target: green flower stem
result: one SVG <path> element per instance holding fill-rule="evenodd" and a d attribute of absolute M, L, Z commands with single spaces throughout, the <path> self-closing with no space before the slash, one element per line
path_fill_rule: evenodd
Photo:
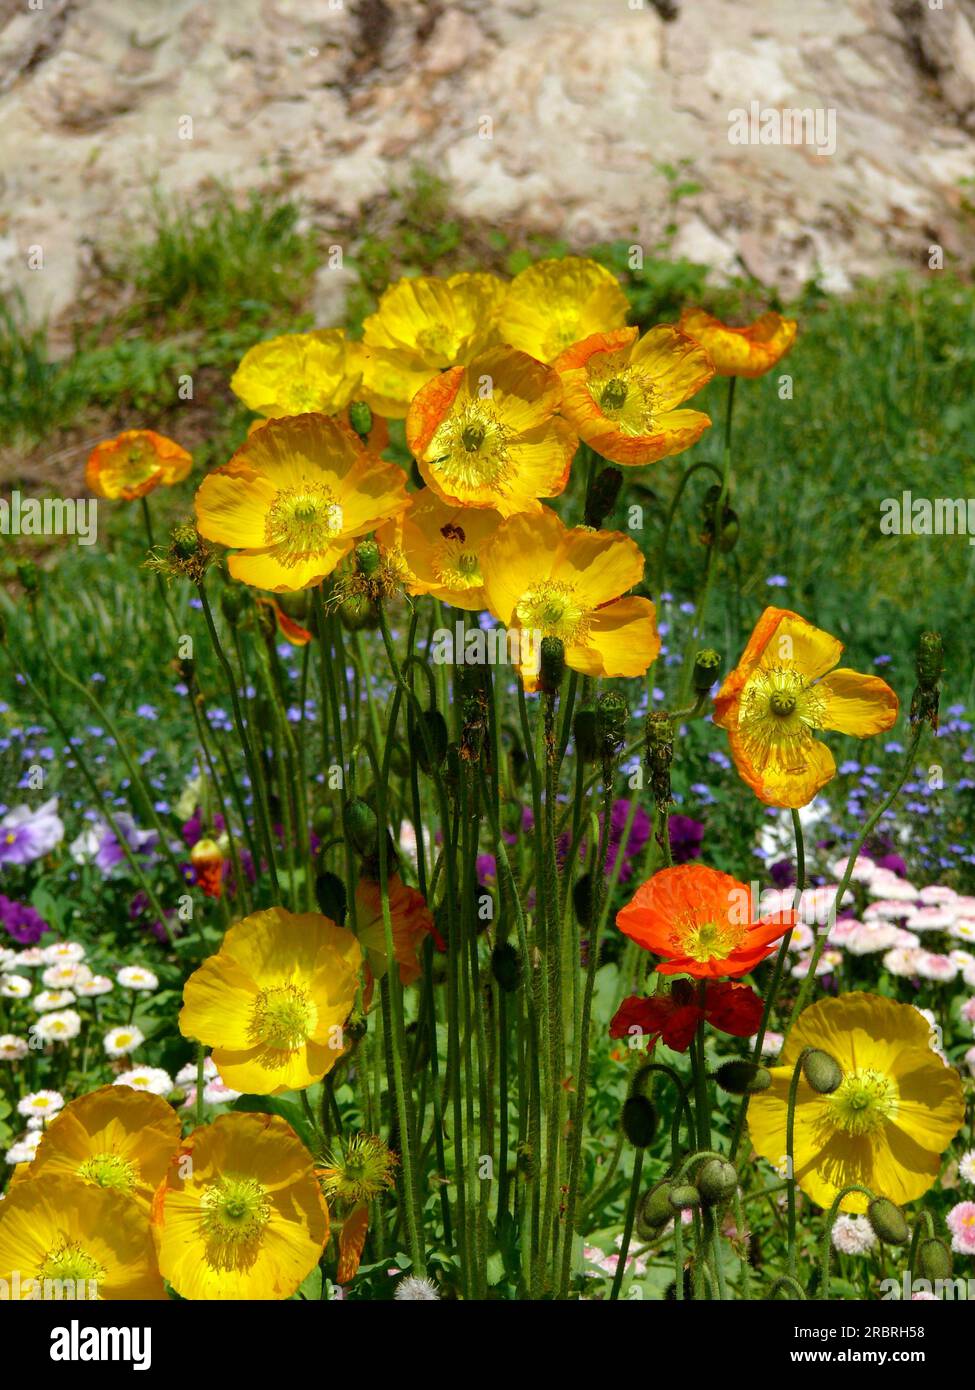
<path fill-rule="evenodd" d="M 610 1294 L 610 1300 L 617 1300 L 625 1272 L 633 1226 L 638 1202 L 640 1197 L 640 1189 L 644 1156 L 644 1148 L 637 1148 L 634 1153 L 633 1170 L 625 1216 L 619 1257 Z M 571 1232 L 566 1233 L 571 1245 Z"/>
<path fill-rule="evenodd" d="M 832 1229 L 844 1197 L 853 1192 L 857 1192 L 867 1197 L 868 1201 L 875 1200 L 875 1194 L 868 1188 L 859 1184 L 851 1184 L 842 1188 L 837 1194 L 828 1213 L 821 1250 L 821 1276 L 818 1298 L 822 1300 L 829 1300 Z"/>
<path fill-rule="evenodd" d="M 786 1125 L 787 1188 L 788 1272 L 794 1278 L 797 1274 L 797 1224 L 796 1181 L 794 1171 L 794 1139 L 795 1115 L 798 1088 L 802 1073 L 803 1064 L 812 1049 L 804 1048 L 800 1053 L 793 1068 L 788 1095 Z"/>
<path fill-rule="evenodd" d="M 654 596 L 658 601 L 664 587 L 668 546 L 674 518 L 687 485 L 693 476 L 702 471 L 708 471 L 716 478 L 719 484 L 723 481 L 722 471 L 714 463 L 701 461 L 686 469 L 682 474 L 668 508 L 661 538 L 654 584 Z"/>
<path fill-rule="evenodd" d="M 191 687 L 188 699 L 197 732 L 198 740 L 217 802 L 218 812 L 223 819 L 227 834 L 234 877 L 235 893 L 239 895 L 245 916 L 251 911 L 249 884 L 243 871 L 237 841 L 228 812 L 222 784 L 211 753 L 201 712 Z"/>

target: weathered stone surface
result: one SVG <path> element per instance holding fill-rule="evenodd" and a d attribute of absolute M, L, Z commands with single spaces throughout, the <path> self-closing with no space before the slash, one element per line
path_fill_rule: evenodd
<path fill-rule="evenodd" d="M 358 211 L 421 162 L 450 178 L 456 211 L 501 225 L 523 225 L 583 245 L 594 238 L 619 237 L 650 247 L 676 221 L 675 249 L 729 276 L 744 268 L 789 292 L 814 273 L 837 290 L 896 264 L 924 267 L 933 242 L 964 258 L 973 250 L 960 184 L 975 173 L 975 0 L 946 0 L 940 11 L 923 0 L 683 0 L 461 0 L 125 0 L 0 0 L 0 289 L 20 288 L 35 314 L 60 314 L 83 292 L 93 241 L 110 248 L 138 234 L 151 187 L 186 194 L 220 179 L 238 190 L 286 183 L 321 226 L 354 225 Z M 731 143 L 730 119 L 753 104 L 776 120 L 789 108 L 835 115 L 835 153 L 820 153 L 811 143 Z M 315 298 L 322 316 L 340 315 L 346 285 L 324 277 Z M 671 204 L 665 164 L 700 190 Z M 31 247 L 43 250 L 43 270 L 27 268 Z"/>

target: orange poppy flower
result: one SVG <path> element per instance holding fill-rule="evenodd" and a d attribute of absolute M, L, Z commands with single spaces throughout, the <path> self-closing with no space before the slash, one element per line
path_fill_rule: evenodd
<path fill-rule="evenodd" d="M 192 461 L 191 455 L 173 440 L 149 430 L 129 430 L 96 446 L 89 456 L 86 467 L 86 485 L 91 492 L 106 499 L 134 500 L 146 495 L 160 485 L 173 485 L 183 480 L 189 472 Z"/>
<path fill-rule="evenodd" d="M 480 611 L 487 606 L 481 563 L 481 553 L 502 522 L 502 514 L 490 509 L 453 506 L 443 501 L 430 487 L 413 494 L 410 509 L 375 533 L 377 542 L 399 556 L 408 573 L 406 585 L 411 594 L 428 593 L 445 603 L 470 611 Z"/>
<path fill-rule="evenodd" d="M 715 699 L 714 724 L 726 729 L 738 773 L 765 804 L 795 809 L 808 804 L 837 771 L 830 748 L 813 737 L 815 730 L 827 729 L 862 737 L 886 731 L 894 725 L 898 710 L 898 697 L 882 679 L 845 668 L 834 670 L 844 644 L 789 610 L 768 607 L 759 619 L 737 667 L 724 681 Z"/>
<path fill-rule="evenodd" d="M 275 600 L 268 597 L 258 596 L 258 603 L 269 608 L 274 617 L 280 636 L 291 645 L 301 647 L 306 645 L 311 641 L 312 633 L 287 614 Z"/>
<path fill-rule="evenodd" d="M 683 1052 L 687 1050 L 702 1019 L 720 1031 L 736 1037 L 750 1037 L 758 1031 L 763 1010 L 762 1000 L 750 986 L 736 981 L 710 981 L 706 984 L 703 1005 L 696 987 L 688 981 L 676 979 L 670 991 L 650 997 L 631 996 L 624 1000 L 610 1024 L 610 1038 L 647 1036 L 653 1045 L 660 1037 L 671 1050 Z"/>
<path fill-rule="evenodd" d="M 425 482 L 446 504 L 490 508 L 506 516 L 541 509 L 540 497 L 553 497 L 564 491 L 578 438 L 567 422 L 556 416 L 563 396 L 559 374 L 526 353 L 502 346 L 481 354 L 467 366 L 455 367 L 426 384 L 413 399 L 406 420 L 406 437 Z"/>
<path fill-rule="evenodd" d="M 196 884 L 205 896 L 219 900 L 223 891 L 223 872 L 225 860 L 220 848 L 214 840 L 205 838 L 198 841 L 191 849 L 190 857 Z"/>
<path fill-rule="evenodd" d="M 731 327 L 698 307 L 683 310 L 678 325 L 680 330 L 698 342 L 709 354 L 718 375 L 755 378 L 771 370 L 792 347 L 797 331 L 797 321 L 784 318 L 774 311 L 765 312 L 749 325 L 742 327 Z"/>
<path fill-rule="evenodd" d="M 563 383 L 562 414 L 593 450 L 616 463 L 631 466 L 647 464 L 680 452 L 694 444 L 711 424 L 710 417 L 699 411 L 676 408 L 710 381 L 715 370 L 704 348 L 669 324 L 661 324 L 640 338 L 638 328 L 622 328 L 586 338 L 563 353 L 554 363 Z"/>
<path fill-rule="evenodd" d="M 397 874 L 392 874 L 387 881 L 395 960 L 399 967 L 400 980 L 404 986 L 414 983 L 421 974 L 419 951 L 426 934 L 433 930 L 433 919 L 424 897 L 419 891 L 404 884 Z M 388 963 L 380 884 L 362 876 L 355 890 L 357 937 L 367 956 L 368 965 L 375 977 L 381 979 L 386 973 Z"/>
<path fill-rule="evenodd" d="M 630 903 L 618 913 L 616 920 L 620 930 L 644 948 L 664 958 L 656 967 L 661 974 L 689 974 L 697 978 L 737 977 L 748 973 L 774 950 L 774 944 L 797 920 L 795 913 L 787 909 L 756 921 L 750 888 L 726 874 L 702 865 L 683 865 L 660 870 L 639 888 Z"/>

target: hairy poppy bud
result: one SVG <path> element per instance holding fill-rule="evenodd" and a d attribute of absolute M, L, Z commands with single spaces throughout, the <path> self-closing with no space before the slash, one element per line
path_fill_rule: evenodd
<path fill-rule="evenodd" d="M 913 726 L 927 721 L 934 730 L 938 730 L 941 680 L 944 666 L 943 643 L 940 634 L 933 632 L 923 632 L 919 640 L 916 662 L 918 683 L 912 695 L 910 721 Z"/>
<path fill-rule="evenodd" d="M 429 774 L 443 763 L 449 742 L 449 736 L 446 722 L 442 714 L 436 709 L 430 709 L 420 713 L 412 731 L 410 743 L 411 751 L 422 771 Z"/>
<path fill-rule="evenodd" d="M 689 1183 L 684 1183 L 675 1186 L 670 1189 L 668 1200 L 673 1211 L 681 1211 L 695 1208 L 701 1205 L 701 1194 L 697 1186 Z"/>
<path fill-rule="evenodd" d="M 727 1093 L 737 1095 L 755 1094 L 768 1089 L 771 1084 L 771 1075 L 767 1068 L 744 1060 L 732 1060 L 721 1065 L 715 1075 L 716 1083 Z"/>
<path fill-rule="evenodd" d="M 702 695 L 708 693 L 715 682 L 718 678 L 721 666 L 721 656 L 713 649 L 703 649 L 697 652 L 693 670 L 693 689 L 697 694 Z"/>
<path fill-rule="evenodd" d="M 597 728 L 596 713 L 594 707 L 585 707 L 578 710 L 573 721 L 573 731 L 576 753 L 583 762 L 590 763 L 595 762 L 599 755 L 599 747 L 597 737 Z"/>
<path fill-rule="evenodd" d="M 599 695 L 596 704 L 596 739 L 599 755 L 605 761 L 613 761 L 623 749 L 628 711 L 624 697 L 615 690 Z"/>
<path fill-rule="evenodd" d="M 381 553 L 378 544 L 374 541 L 367 540 L 358 543 L 353 552 L 357 570 L 362 574 L 368 577 L 374 575 L 379 568 L 381 561 Z"/>
<path fill-rule="evenodd" d="M 335 874 L 327 870 L 319 873 L 315 879 L 315 893 L 318 906 L 322 913 L 340 926 L 344 925 L 347 909 L 347 896 L 344 881 Z"/>
<path fill-rule="evenodd" d="M 625 1101 L 622 1109 L 621 1124 L 626 1137 L 635 1147 L 644 1148 L 651 1143 L 657 1131 L 658 1117 L 656 1109 L 647 1097 L 640 1095 L 631 1095 Z"/>
<path fill-rule="evenodd" d="M 944 1241 L 933 1237 L 924 1239 L 918 1245 L 916 1260 L 916 1266 L 921 1277 L 932 1282 L 951 1278 L 953 1264 L 951 1252 Z"/>
<path fill-rule="evenodd" d="M 539 687 L 543 694 L 556 695 L 561 687 L 565 672 L 565 650 L 563 641 L 555 636 L 544 636 L 540 645 Z"/>
<path fill-rule="evenodd" d="M 573 886 L 573 906 L 577 920 L 582 927 L 588 929 L 593 925 L 593 886 L 591 874 L 585 873 L 578 878 Z"/>
<path fill-rule="evenodd" d="M 339 604 L 338 611 L 340 622 L 345 630 L 351 632 L 377 628 L 379 624 L 379 613 L 374 603 L 365 593 L 352 593 Z"/>
<path fill-rule="evenodd" d="M 893 1201 L 884 1197 L 874 1198 L 868 1205 L 867 1212 L 868 1220 L 878 1239 L 888 1244 L 899 1245 L 907 1243 L 910 1237 L 910 1230 L 903 1212 Z"/>
<path fill-rule="evenodd" d="M 521 958 L 517 949 L 509 943 L 499 943 L 492 952 L 491 965 L 493 976 L 501 988 L 507 993 L 511 993 L 518 989 L 522 976 Z"/>
<path fill-rule="evenodd" d="M 586 495 L 584 518 L 584 525 L 597 529 L 602 527 L 606 518 L 615 506 L 623 480 L 622 470 L 612 467 L 606 467 L 594 476 Z"/>
<path fill-rule="evenodd" d="M 835 1059 L 827 1053 L 818 1049 L 813 1049 L 807 1053 L 802 1063 L 802 1071 L 808 1083 L 818 1094 L 827 1095 L 836 1091 L 843 1079 L 843 1073 Z"/>
<path fill-rule="evenodd" d="M 655 711 L 648 715 L 645 723 L 646 753 L 647 766 L 650 776 L 652 797 L 658 806 L 670 805 L 671 799 L 671 766 L 673 759 L 674 731 L 673 722 L 664 711 Z"/>
<path fill-rule="evenodd" d="M 347 838 L 358 853 L 365 855 L 376 852 L 378 829 L 378 821 L 374 810 L 362 798 L 354 797 L 346 801 L 342 811 L 343 827 Z"/>
<path fill-rule="evenodd" d="M 738 1181 L 737 1172 L 733 1164 L 724 1160 L 711 1159 L 704 1162 L 697 1170 L 695 1177 L 696 1185 L 705 1199 L 714 1202 L 723 1201 L 732 1195 L 736 1189 Z"/>
<path fill-rule="evenodd" d="M 361 439 L 366 439 L 371 431 L 373 421 L 372 412 L 368 404 L 363 401 L 354 401 L 349 404 L 348 411 L 349 420 L 353 429 Z"/>
<path fill-rule="evenodd" d="M 643 1199 L 639 1209 L 639 1227 L 649 1235 L 673 1219 L 674 1210 L 670 1204 L 671 1182 L 664 1180 L 649 1191 Z"/>

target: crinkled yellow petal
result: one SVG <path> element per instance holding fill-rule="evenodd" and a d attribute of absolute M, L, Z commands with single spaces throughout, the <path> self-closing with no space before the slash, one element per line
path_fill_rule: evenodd
<path fill-rule="evenodd" d="M 573 344 L 596 333 L 604 332 L 624 326 L 629 306 L 625 295 L 612 273 L 592 260 L 573 257 L 540 261 L 520 272 L 511 283 L 499 310 L 499 328 L 502 341 L 545 362 L 551 362 Z"/>
<path fill-rule="evenodd" d="M 551 577 L 556 552 L 562 541 L 566 529 L 557 514 L 544 507 L 537 515 L 520 514 L 507 520 L 498 530 L 486 548 L 482 561 L 485 591 L 489 609 L 502 624 L 510 625 L 514 608 L 523 595 L 532 585 Z"/>
<path fill-rule="evenodd" d="M 362 351 L 359 345 L 346 340 L 344 330 L 333 328 L 302 334 L 283 335 L 256 345 L 248 350 L 230 381 L 231 389 L 249 408 L 266 417 L 289 416 L 315 411 L 330 415 L 343 410 L 354 397 L 361 383 L 363 370 Z"/>
<path fill-rule="evenodd" d="M 729 742 L 738 773 L 760 800 L 771 806 L 797 809 L 808 804 L 835 775 L 836 767 L 832 752 L 826 745 L 811 736 L 797 746 L 761 742 L 750 735 L 746 726 L 728 727 Z"/>
<path fill-rule="evenodd" d="M 707 353 L 700 344 L 670 324 L 661 324 L 651 329 L 635 343 L 630 358 L 631 364 L 650 374 L 653 382 L 657 409 L 663 413 L 673 410 L 706 385 L 714 376 L 714 367 Z"/>
<path fill-rule="evenodd" d="M 203 480 L 196 494 L 195 505 L 198 531 L 205 538 L 230 547 L 253 548 L 266 544 L 266 528 L 268 511 L 277 493 L 277 486 L 267 477 L 243 462 L 231 462 L 214 471 Z"/>
<path fill-rule="evenodd" d="M 551 573 L 572 585 L 577 599 L 591 609 L 616 599 L 642 580 L 644 572 L 644 557 L 639 547 L 631 537 L 616 531 L 591 531 L 585 528 L 575 528 L 565 532 Z"/>
<path fill-rule="evenodd" d="M 585 644 L 572 644 L 566 647 L 566 662 L 569 667 L 590 676 L 631 677 L 643 675 L 659 652 L 661 643 L 656 627 L 654 606 L 648 599 L 631 596 L 619 599 L 598 610 L 591 618 Z"/>
<path fill-rule="evenodd" d="M 896 721 L 899 703 L 895 692 L 879 677 L 861 674 L 848 668 L 839 668 L 825 676 L 818 687 L 821 692 L 828 693 L 823 727 L 859 737 L 873 735 L 890 729 Z"/>

